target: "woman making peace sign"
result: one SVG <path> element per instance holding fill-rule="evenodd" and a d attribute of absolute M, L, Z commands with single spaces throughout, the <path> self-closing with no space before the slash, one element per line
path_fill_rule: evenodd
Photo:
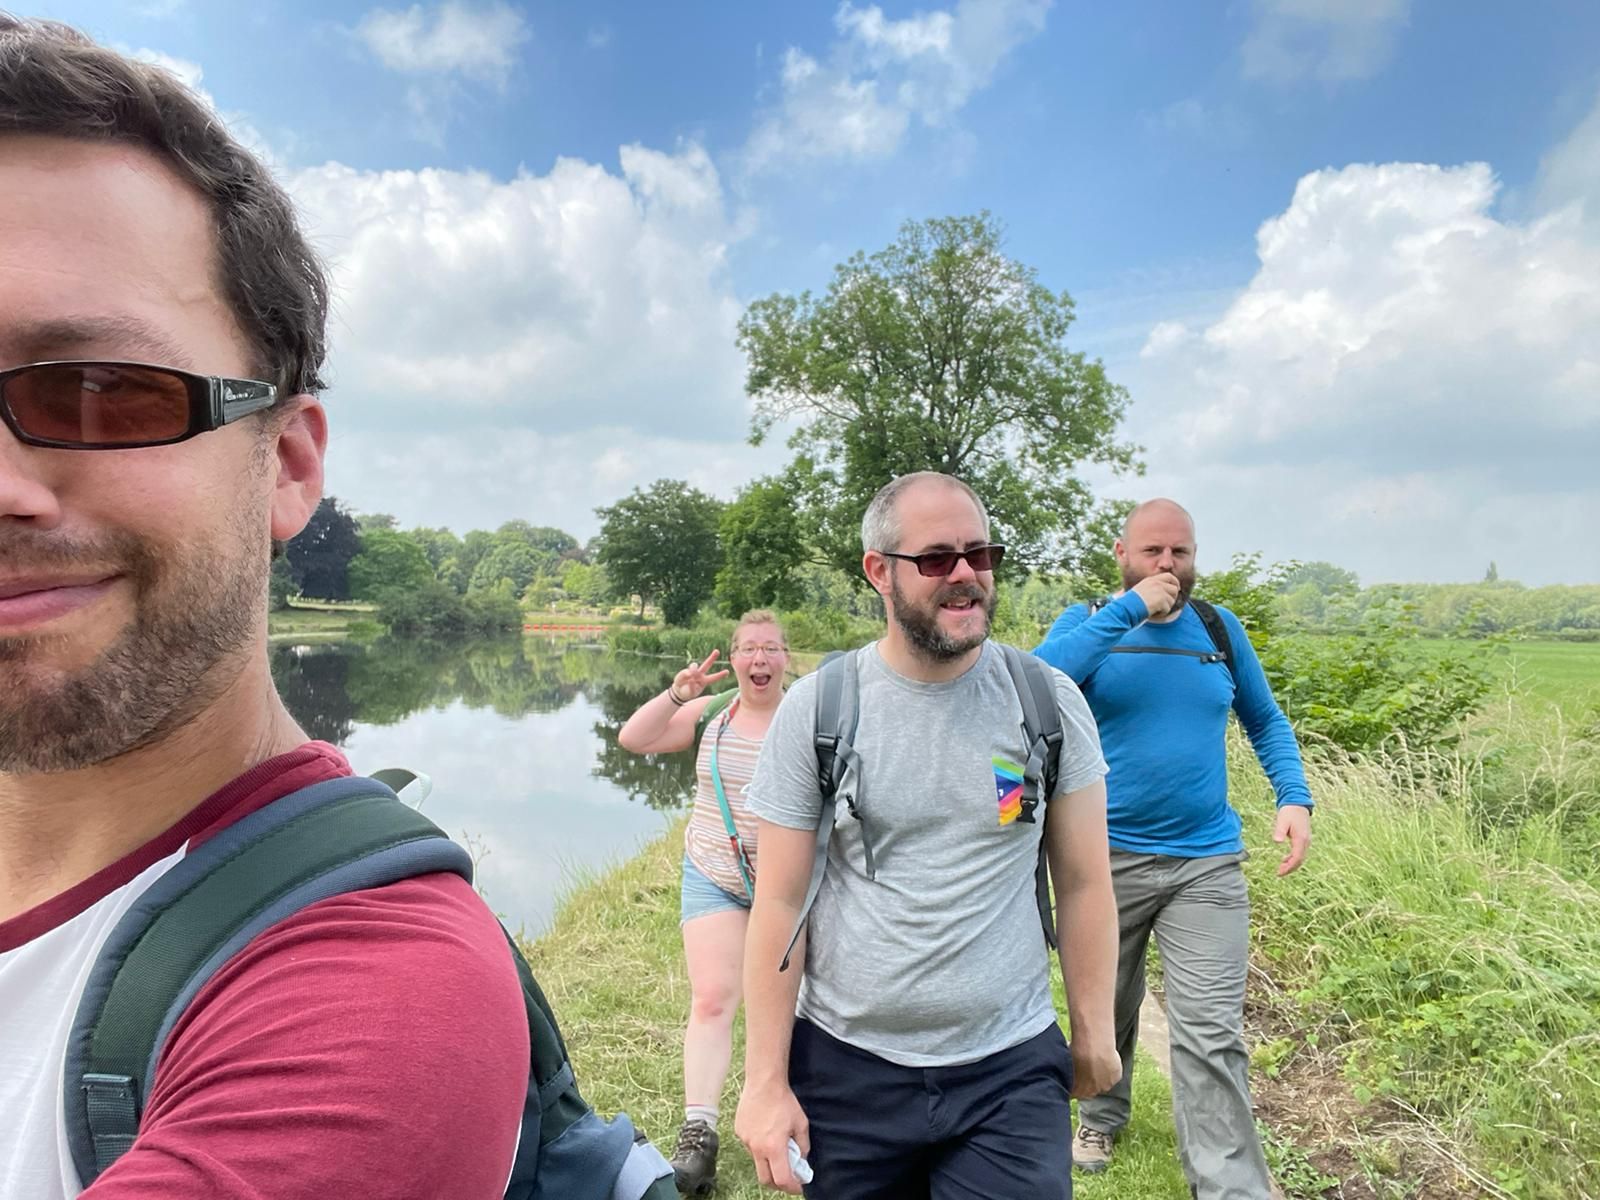
<path fill-rule="evenodd" d="M 698 730 L 697 785 L 685 839 L 681 921 L 691 993 L 691 1009 L 684 1040 L 685 1118 L 672 1160 L 679 1191 L 687 1195 L 708 1195 L 715 1182 L 718 1105 L 730 1063 L 732 1023 L 741 998 L 743 951 L 756 863 L 755 819 L 744 804 L 744 792 L 753 774 L 760 747 L 781 698 L 788 653 L 782 630 L 773 613 L 758 609 L 741 616 L 733 634 L 730 660 L 738 689 L 715 696 L 705 695 L 708 685 L 726 677 L 728 669 L 713 670 L 719 650 L 679 671 L 669 688 L 637 709 L 618 733 L 619 746 L 634 753 L 666 753 L 694 748 Z"/>

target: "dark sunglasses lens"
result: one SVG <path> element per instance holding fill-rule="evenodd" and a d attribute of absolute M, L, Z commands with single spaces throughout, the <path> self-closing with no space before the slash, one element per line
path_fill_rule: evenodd
<path fill-rule="evenodd" d="M 175 440 L 187 431 L 190 421 L 190 397 L 184 379 L 160 370 L 113 365 L 80 364 L 36 367 L 6 380 L 3 399 L 19 428 L 29 437 L 69 445 L 136 445 Z"/>
<path fill-rule="evenodd" d="M 974 571 L 992 571 L 1000 562 L 1004 553 L 1004 546 L 993 545 L 980 548 L 968 553 L 968 559 Z"/>
<path fill-rule="evenodd" d="M 920 575 L 927 577 L 941 577 L 949 575 L 954 569 L 960 556 L 953 552 L 931 552 L 916 556 L 914 560 Z"/>

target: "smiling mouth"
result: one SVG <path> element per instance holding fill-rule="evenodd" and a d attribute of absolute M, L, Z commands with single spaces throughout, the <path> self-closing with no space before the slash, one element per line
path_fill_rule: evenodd
<path fill-rule="evenodd" d="M 752 685 L 759 687 L 765 687 L 771 682 L 772 676 L 770 673 L 751 673 L 748 678 Z"/>

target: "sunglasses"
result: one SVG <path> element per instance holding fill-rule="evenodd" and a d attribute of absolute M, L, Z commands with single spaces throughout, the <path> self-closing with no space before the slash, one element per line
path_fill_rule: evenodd
<path fill-rule="evenodd" d="M 0 371 L 0 420 L 21 443 L 37 447 L 86 450 L 131 449 L 175 444 L 272 406 L 278 392 L 272 384 L 257 381 L 204 376 L 174 368 L 124 362 L 64 361 L 35 363 Z"/>
<path fill-rule="evenodd" d="M 907 554 L 892 552 L 881 552 L 885 557 L 914 563 L 920 575 L 930 577 L 944 577 L 952 573 L 959 561 L 966 560 L 975 572 L 991 571 L 1001 562 L 1005 549 L 1004 545 L 988 544 L 962 551 L 944 550 L 931 551 L 918 554 Z"/>

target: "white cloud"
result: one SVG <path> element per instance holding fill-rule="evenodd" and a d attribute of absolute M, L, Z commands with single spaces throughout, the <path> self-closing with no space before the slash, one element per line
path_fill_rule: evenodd
<path fill-rule="evenodd" d="M 833 158 L 862 160 L 882 157 L 897 148 L 914 120 L 929 126 L 942 126 L 988 83 L 1003 60 L 1019 45 L 1041 32 L 1052 0 L 959 0 L 955 7 L 896 20 L 886 17 L 880 7 L 857 8 L 845 0 L 834 15 L 838 38 L 822 60 L 791 46 L 783 57 L 776 104 L 759 120 L 743 154 L 745 169 L 756 173 L 799 160 Z"/>
<path fill-rule="evenodd" d="M 1516 223 L 1496 215 L 1497 182 L 1488 165 L 1387 164 L 1318 171 L 1300 180 L 1288 209 L 1259 228 L 1257 274 L 1220 317 L 1199 329 L 1169 321 L 1156 325 L 1125 376 L 1137 400 L 1130 434 L 1150 446 L 1150 489 L 1207 498 L 1228 549 L 1264 549 L 1271 557 L 1328 557 L 1376 577 L 1474 577 L 1491 556 L 1524 579 L 1600 578 L 1600 554 L 1586 529 L 1600 509 L 1600 231 L 1584 224 L 1576 202 Z"/>
<path fill-rule="evenodd" d="M 1399 33 L 1408 19 L 1411 0 L 1253 0 L 1256 20 L 1241 49 L 1244 76 L 1279 83 L 1297 82 L 1310 78 L 1329 83 L 1370 77 L 1387 63 Z"/>
<path fill-rule="evenodd" d="M 389 68 L 403 73 L 430 75 L 456 75 L 502 85 L 515 64 L 517 49 L 531 37 L 523 15 L 500 0 L 476 7 L 453 0 L 447 0 L 431 10 L 417 3 L 403 10 L 372 9 L 363 16 L 355 32 L 372 53 Z"/>
<path fill-rule="evenodd" d="M 395 512 L 403 521 L 490 528 L 517 514 L 592 533 L 593 509 L 661 476 L 684 477 L 726 495 L 773 455 L 743 446 L 749 420 L 734 329 L 740 310 L 725 265 L 728 247 L 742 232 L 726 210 L 720 177 L 704 150 L 692 143 L 672 153 L 624 146 L 617 171 L 574 159 L 560 159 L 548 174 L 497 179 L 482 173 L 435 170 L 372 172 L 331 164 L 297 173 L 289 181 L 316 245 L 330 258 L 335 280 L 329 489 L 363 508 Z"/>
<path fill-rule="evenodd" d="M 1600 96 L 1595 104 L 1571 134 L 1544 156 L 1541 162 L 1536 188 L 1538 203 L 1546 210 L 1575 203 L 1583 205 L 1588 219 L 1600 221 Z"/>

